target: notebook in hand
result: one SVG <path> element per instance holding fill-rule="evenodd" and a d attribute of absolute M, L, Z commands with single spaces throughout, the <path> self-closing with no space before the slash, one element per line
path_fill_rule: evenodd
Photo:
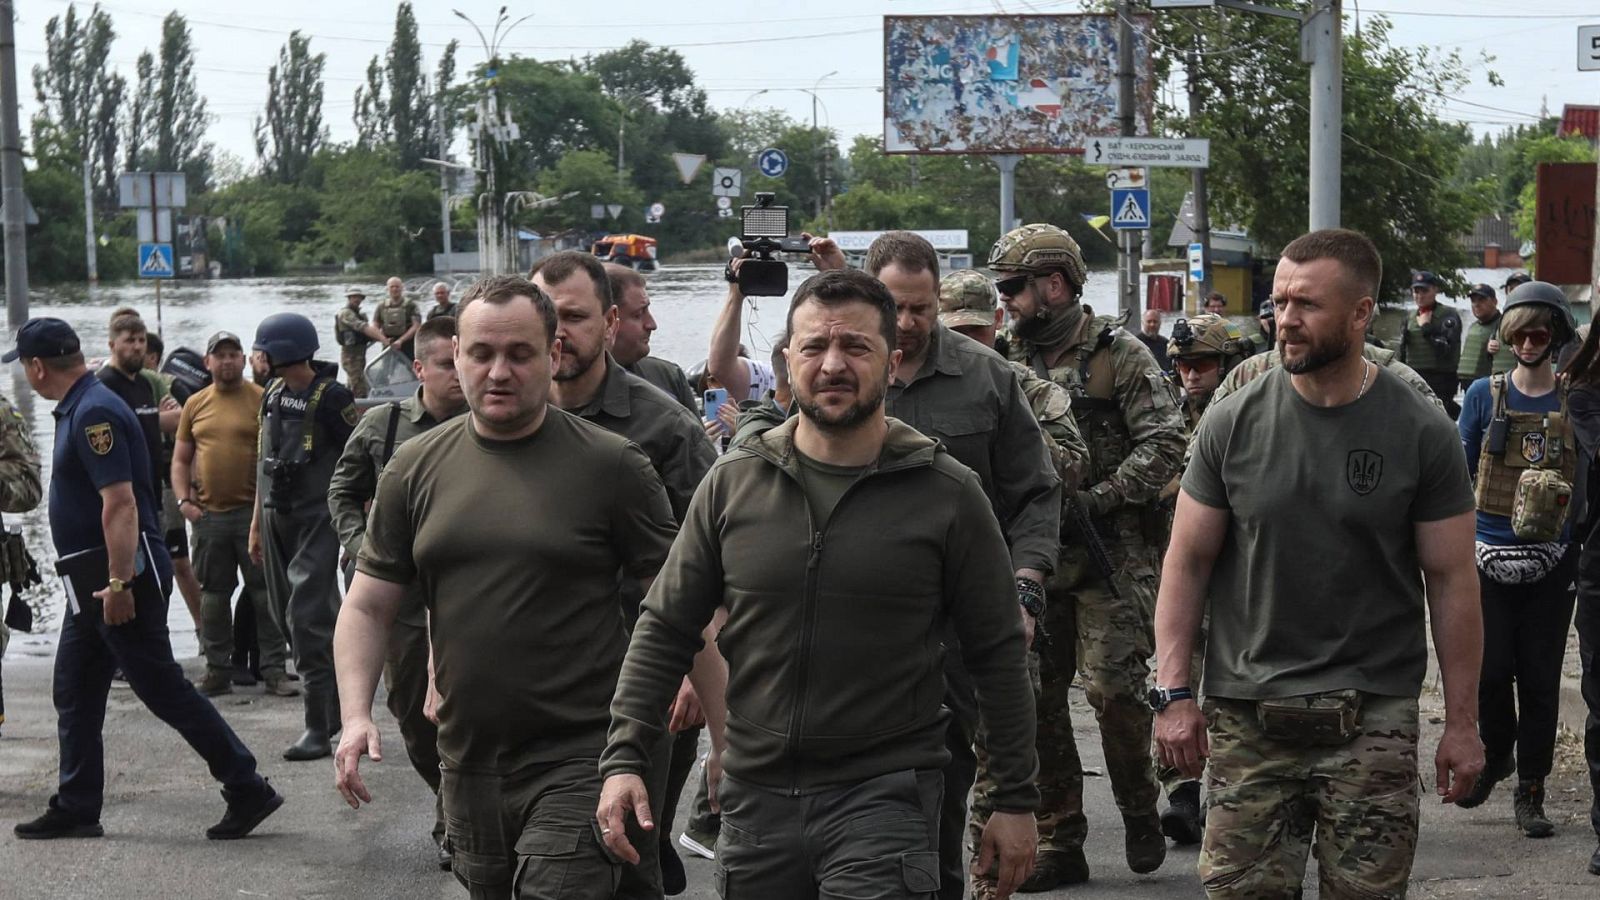
<path fill-rule="evenodd" d="M 55 560 L 55 571 L 61 576 L 66 593 L 70 615 L 77 616 L 92 612 L 96 617 L 100 615 L 102 601 L 93 594 L 104 589 L 109 583 L 109 560 L 106 547 L 102 546 L 73 553 Z M 148 601 L 161 601 L 163 597 L 154 566 L 150 564 L 151 556 L 148 536 L 141 533 L 136 554 L 135 577 L 130 583 L 137 608 Z"/>

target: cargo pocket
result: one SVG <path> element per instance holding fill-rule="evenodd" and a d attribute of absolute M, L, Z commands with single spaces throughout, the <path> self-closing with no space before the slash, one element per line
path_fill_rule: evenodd
<path fill-rule="evenodd" d="M 511 868 L 505 858 L 456 849 L 452 850 L 451 869 L 456 878 L 468 890 L 470 897 L 505 894 L 505 889 L 511 882 Z"/>
<path fill-rule="evenodd" d="M 609 897 L 616 884 L 618 872 L 595 844 L 586 827 L 535 826 L 525 830 L 516 843 L 517 868 L 514 880 L 516 896 Z"/>
<path fill-rule="evenodd" d="M 902 854 L 900 859 L 903 884 L 910 897 L 931 897 L 936 895 L 940 888 L 940 865 L 939 854 L 935 851 L 916 851 Z"/>

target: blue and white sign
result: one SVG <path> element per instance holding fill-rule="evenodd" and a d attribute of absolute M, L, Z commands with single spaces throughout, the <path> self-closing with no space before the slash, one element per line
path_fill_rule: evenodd
<path fill-rule="evenodd" d="M 1144 230 L 1150 228 L 1150 194 L 1148 188 L 1117 188 L 1111 190 L 1111 204 L 1110 215 L 1113 228 L 1119 230 Z"/>
<path fill-rule="evenodd" d="M 781 150 L 774 148 L 769 148 L 762 151 L 757 158 L 757 165 L 762 174 L 768 177 L 775 178 L 783 176 L 789 167 L 789 161 L 787 155 Z"/>
<path fill-rule="evenodd" d="M 1203 282 L 1205 278 L 1204 255 L 1204 246 L 1200 243 L 1196 242 L 1188 244 L 1189 278 L 1196 282 Z"/>
<path fill-rule="evenodd" d="M 140 278 L 162 278 L 171 279 L 175 277 L 175 270 L 172 245 L 168 243 L 140 243 L 138 250 L 138 273 Z"/>

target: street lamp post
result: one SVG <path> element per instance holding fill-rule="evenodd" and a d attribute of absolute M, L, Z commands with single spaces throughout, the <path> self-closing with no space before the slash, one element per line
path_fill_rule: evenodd
<path fill-rule="evenodd" d="M 477 149 L 478 163 L 485 176 L 485 190 L 478 198 L 478 230 L 480 269 L 484 275 L 504 274 L 507 263 L 505 225 L 496 180 L 497 146 L 521 136 L 509 112 L 501 113 L 494 81 L 498 74 L 500 42 L 517 26 L 531 17 L 531 13 L 513 21 L 501 6 L 490 34 L 486 36 L 479 26 L 459 10 L 452 10 L 453 14 L 469 24 L 479 36 L 485 55 L 485 79 L 488 83 L 487 96 L 479 101 L 477 121 L 478 136 Z M 510 242 L 511 250 L 514 258 L 515 244 Z"/>
<path fill-rule="evenodd" d="M 828 158 L 828 149 L 826 141 L 818 130 L 818 110 L 819 98 L 817 93 L 823 81 L 838 74 L 837 69 L 819 77 L 811 90 L 799 89 L 810 95 L 812 102 L 812 123 L 813 137 L 818 143 L 817 151 L 819 158 L 821 187 L 822 191 L 818 204 L 817 215 L 822 216 L 826 213 L 831 216 L 831 200 L 829 187 Z M 825 222 L 830 228 L 832 222 Z M 826 108 L 824 103 L 824 113 Z"/>

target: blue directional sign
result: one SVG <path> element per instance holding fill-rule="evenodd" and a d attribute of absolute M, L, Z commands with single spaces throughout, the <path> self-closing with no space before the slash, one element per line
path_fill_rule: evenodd
<path fill-rule="evenodd" d="M 1144 230 L 1150 228 L 1150 194 L 1148 188 L 1113 188 L 1111 192 L 1111 205 L 1110 212 L 1112 228 L 1119 230 Z"/>
<path fill-rule="evenodd" d="M 138 273 L 140 278 L 175 278 L 175 270 L 172 245 L 168 243 L 140 243 L 138 250 Z"/>
<path fill-rule="evenodd" d="M 774 148 L 768 148 L 760 153 L 757 159 L 757 165 L 763 175 L 774 178 L 780 177 L 786 173 L 789 163 L 787 155 L 781 150 Z"/>

